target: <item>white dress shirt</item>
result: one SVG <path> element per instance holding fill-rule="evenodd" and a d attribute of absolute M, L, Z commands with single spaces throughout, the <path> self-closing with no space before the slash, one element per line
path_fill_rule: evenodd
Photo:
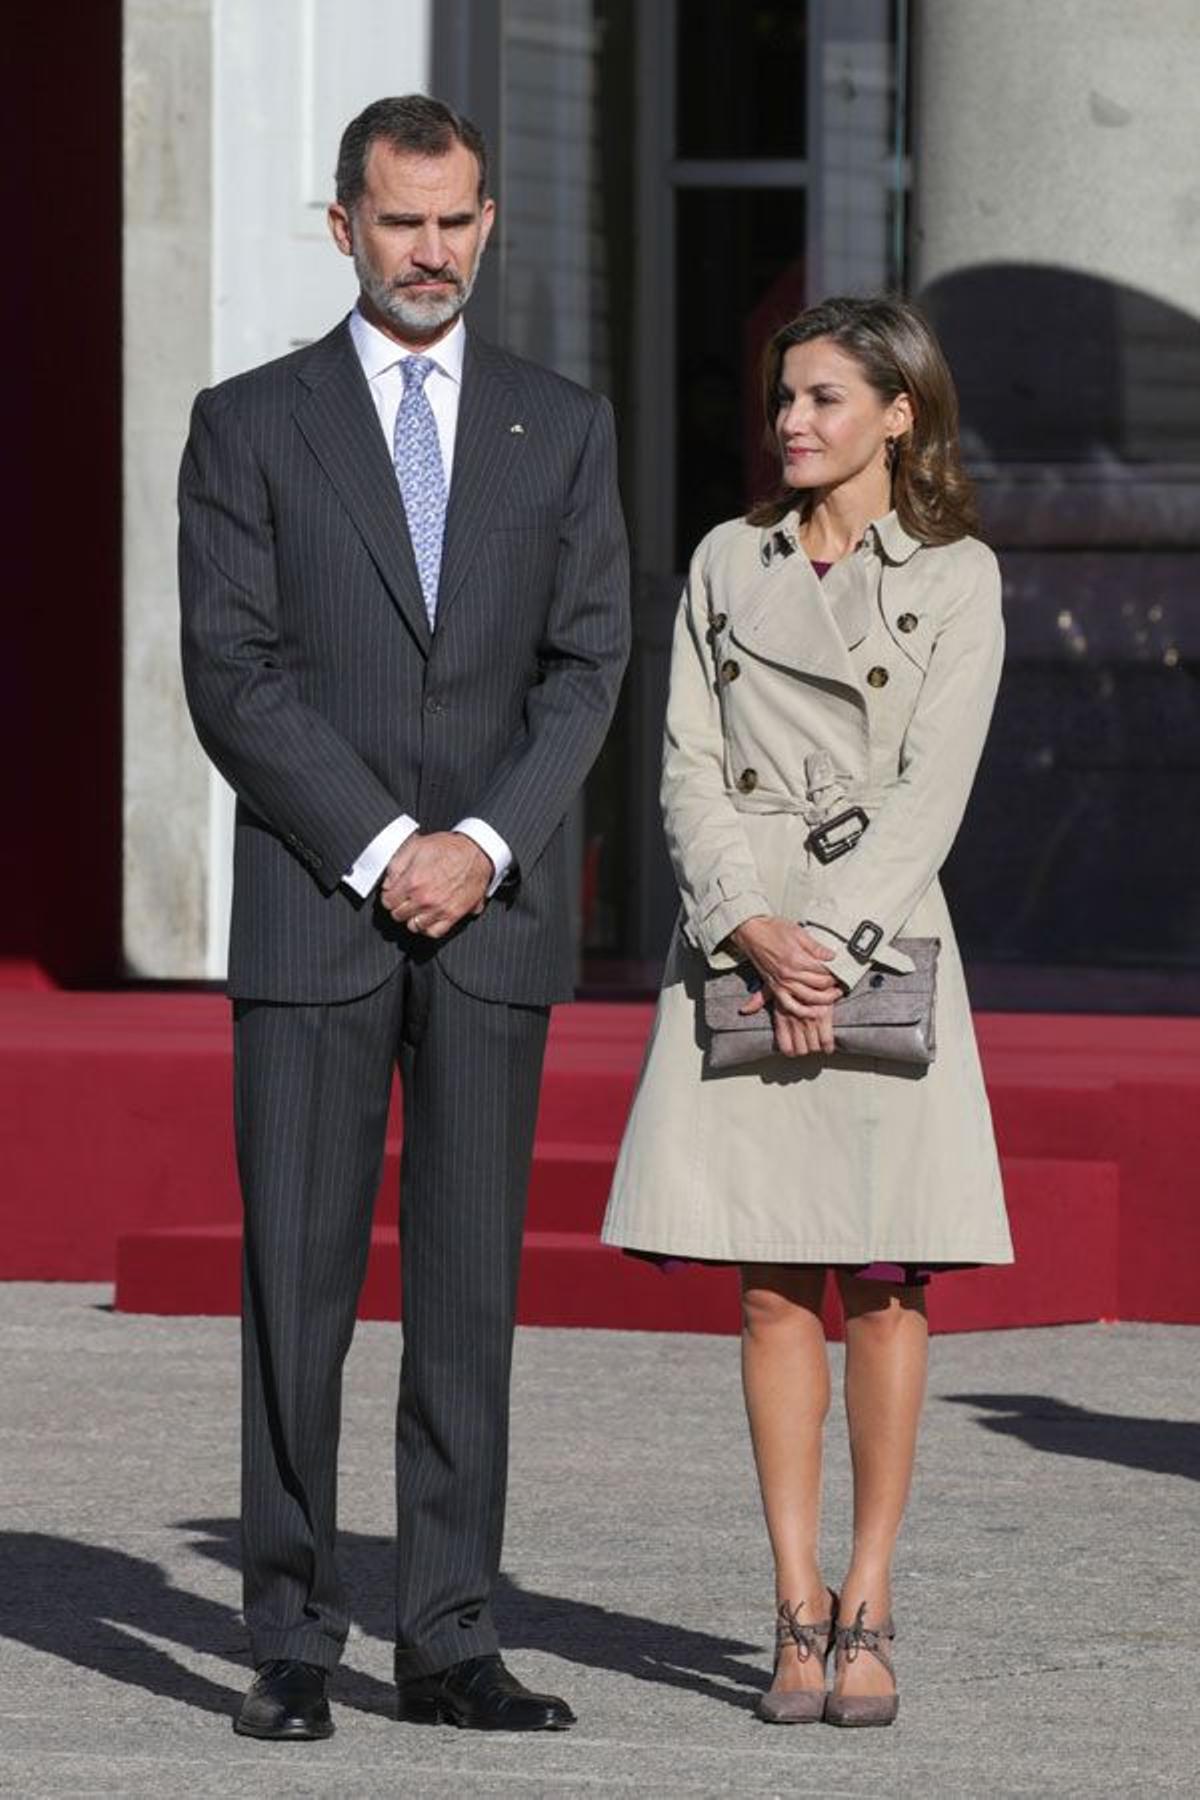
<path fill-rule="evenodd" d="M 444 338 L 418 353 L 405 348 L 369 322 L 355 306 L 348 325 L 379 418 L 390 460 L 393 455 L 396 416 L 403 393 L 402 362 L 412 354 L 423 354 L 435 364 L 424 386 L 436 423 L 447 494 L 450 490 L 465 346 L 465 329 L 461 316 Z M 380 879 L 393 855 L 419 826 L 413 817 L 402 813 L 368 844 L 342 879 L 355 893 L 365 898 Z M 471 838 L 491 861 L 495 873 L 487 891 L 490 898 L 507 875 L 514 861 L 507 842 L 483 820 L 469 816 L 452 829 Z"/>

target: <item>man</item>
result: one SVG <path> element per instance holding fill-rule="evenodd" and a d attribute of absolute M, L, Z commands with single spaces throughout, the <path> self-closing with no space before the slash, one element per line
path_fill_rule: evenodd
<path fill-rule="evenodd" d="M 501 1663 L 490 1601 L 502 1540 L 507 1465 L 509 1368 L 522 1226 L 549 1006 L 573 991 L 563 819 L 604 739 L 628 650 L 628 572 L 608 402 L 477 339 L 461 319 L 495 215 L 479 132 L 437 100 L 410 96 L 373 103 L 344 132 L 329 223 L 338 249 L 353 260 L 361 291 L 353 314 L 318 343 L 199 395 L 179 484 L 184 677 L 199 738 L 238 796 L 229 988 L 234 999 L 235 1115 L 245 1213 L 243 1499 L 245 1611 L 257 1673 L 234 1728 L 260 1738 L 317 1738 L 333 1731 L 324 1685 L 343 1648 L 349 1619 L 333 1556 L 340 1382 L 367 1253 L 395 1064 L 406 1098 L 401 1211 L 404 1345 L 397 1424 L 396 1672 L 400 1718 L 487 1728 L 558 1729 L 574 1720 L 564 1701 L 528 1693 Z"/>

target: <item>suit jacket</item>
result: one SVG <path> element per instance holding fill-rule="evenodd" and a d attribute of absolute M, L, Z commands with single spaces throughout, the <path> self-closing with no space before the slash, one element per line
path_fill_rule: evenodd
<path fill-rule="evenodd" d="M 429 832 L 478 815 L 505 838 L 515 857 L 515 877 L 478 918 L 465 921 L 436 950 L 447 976 L 484 999 L 539 1005 L 569 996 L 574 986 L 562 821 L 605 736 L 629 649 L 627 549 L 616 484 L 614 424 L 608 401 L 468 334 L 434 632 L 430 631 L 395 474 L 346 321 L 319 342 L 200 394 L 195 405 L 179 483 L 183 673 L 200 741 L 238 796 L 229 985 L 235 997 L 325 1003 L 363 995 L 391 975 L 408 942 L 374 898 L 361 902 L 340 881 L 373 837 L 403 811 Z"/>

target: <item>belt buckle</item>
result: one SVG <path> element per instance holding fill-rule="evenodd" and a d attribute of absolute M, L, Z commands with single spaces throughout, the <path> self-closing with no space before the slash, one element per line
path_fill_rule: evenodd
<path fill-rule="evenodd" d="M 824 866 L 853 850 L 869 826 L 868 816 L 861 806 L 852 806 L 813 829 L 805 840 L 806 845 Z"/>

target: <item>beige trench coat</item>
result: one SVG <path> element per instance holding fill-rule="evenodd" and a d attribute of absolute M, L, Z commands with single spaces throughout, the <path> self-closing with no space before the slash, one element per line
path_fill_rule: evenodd
<path fill-rule="evenodd" d="M 818 581 L 789 524 L 762 530 L 739 520 L 719 525 L 697 549 L 676 626 L 665 737 L 662 791 L 666 836 L 683 900 L 646 1058 L 618 1162 L 602 1236 L 607 1243 L 669 1255 L 726 1260 L 860 1264 L 871 1260 L 1001 1263 L 1013 1260 L 991 1122 L 956 943 L 938 878 L 967 802 L 995 699 L 1003 653 L 999 571 L 992 553 L 975 539 L 933 548 L 908 537 L 893 512 L 870 527 L 861 546 Z M 861 1058 L 813 1055 L 709 1074 L 704 1071 L 701 982 L 708 968 L 732 963 L 721 944 L 742 921 L 762 913 L 800 919 L 838 953 L 830 967 L 850 987 L 868 972 L 846 946 L 864 920 L 883 929 L 871 961 L 896 970 L 912 966 L 890 941 L 905 934 L 940 937 L 936 1062 L 920 1072 Z M 871 824 L 852 852 L 823 866 L 804 844 L 829 797 L 807 787 L 806 758 L 826 752 L 848 803 L 862 804 Z"/>

